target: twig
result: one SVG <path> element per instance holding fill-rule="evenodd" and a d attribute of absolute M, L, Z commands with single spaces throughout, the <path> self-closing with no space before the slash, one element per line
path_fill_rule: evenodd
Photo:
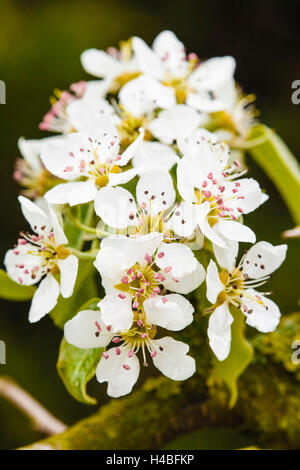
<path fill-rule="evenodd" d="M 69 250 L 80 259 L 92 259 L 92 260 L 96 259 L 96 256 L 98 252 L 98 250 L 89 251 L 83 252 L 72 247 L 69 247 Z"/>
<path fill-rule="evenodd" d="M 64 423 L 57 419 L 29 394 L 10 378 L 2 377 L 0 380 L 0 397 L 3 397 L 9 401 L 23 412 L 28 417 L 29 417 L 35 429 L 40 432 L 46 435 L 51 435 L 63 432 L 68 428 Z"/>
<path fill-rule="evenodd" d="M 285 231 L 281 234 L 282 238 L 287 238 L 285 239 L 292 238 L 300 238 L 300 226 L 296 226 L 295 228 L 291 229 Z"/>

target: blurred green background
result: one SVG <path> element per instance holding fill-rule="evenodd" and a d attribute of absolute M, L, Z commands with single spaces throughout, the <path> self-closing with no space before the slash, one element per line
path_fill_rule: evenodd
<path fill-rule="evenodd" d="M 185 44 L 188 50 L 196 52 L 202 58 L 218 55 L 233 54 L 238 62 L 236 78 L 246 91 L 256 93 L 258 107 L 261 111 L 263 121 L 275 129 L 288 144 L 296 156 L 300 156 L 300 107 L 291 103 L 291 82 L 300 78 L 299 45 L 300 35 L 297 3 L 291 0 L 279 1 L 242 1 L 190 0 L 180 1 L 86 0 L 82 1 L 68 0 L 37 1 L 33 0 L 0 0 L 0 79 L 5 81 L 7 88 L 7 105 L 0 105 L 1 211 L 1 260 L 7 249 L 13 245 L 24 224 L 16 197 L 18 188 L 11 178 L 15 158 L 18 154 L 17 137 L 38 138 L 44 135 L 36 127 L 49 106 L 48 98 L 54 88 L 65 89 L 71 83 L 88 77 L 81 67 L 79 57 L 83 50 L 90 47 L 103 49 L 135 34 L 150 42 L 163 29 L 172 29 Z M 0 374 L 12 376 L 58 417 L 69 424 L 94 411 L 75 401 L 67 394 L 56 373 L 55 364 L 61 334 L 47 318 L 35 325 L 29 325 L 27 319 L 28 305 L 0 301 L 0 338 L 7 343 L 7 365 L 0 365 Z M 253 214 L 247 216 L 247 223 L 256 230 L 258 239 L 266 239 L 273 243 L 280 243 L 280 232 L 294 225 L 276 189 L 259 169 L 249 160 L 250 173 L 257 178 L 271 196 L 270 201 Z M 298 240 L 290 242 L 287 262 L 273 278 L 271 287 L 283 313 L 297 309 L 300 273 Z M 13 448 L 39 438 L 31 429 L 26 419 L 5 401 L 0 400 L 0 449 Z M 91 391 L 104 402 L 104 386 L 94 384 Z"/>

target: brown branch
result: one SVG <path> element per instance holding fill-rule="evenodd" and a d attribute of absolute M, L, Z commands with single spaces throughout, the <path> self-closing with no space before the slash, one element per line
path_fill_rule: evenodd
<path fill-rule="evenodd" d="M 295 339 L 300 337 L 300 320 L 298 313 L 284 318 L 277 331 L 268 335 L 259 334 L 251 340 L 256 352 L 255 361 L 239 379 L 239 399 L 233 411 L 228 408 L 228 394 L 224 386 L 217 384 L 207 384 L 210 364 L 209 354 L 204 348 L 198 362 L 198 374 L 185 382 L 174 382 L 162 377 L 147 380 L 141 389 L 122 399 L 112 400 L 95 414 L 79 422 L 62 433 L 25 447 L 24 449 L 92 450 L 151 449 L 160 448 L 179 435 L 203 428 L 222 426 L 235 426 L 253 434 L 253 442 L 263 448 L 282 448 L 298 449 L 300 440 L 300 405 L 299 368 L 291 362 L 291 345 Z"/>
<path fill-rule="evenodd" d="M 36 430 L 46 435 L 51 435 L 63 432 L 66 430 L 67 426 L 52 415 L 38 402 L 27 392 L 11 379 L 3 376 L 0 380 L 0 397 L 2 397 L 9 401 L 25 414 L 30 420 Z"/>

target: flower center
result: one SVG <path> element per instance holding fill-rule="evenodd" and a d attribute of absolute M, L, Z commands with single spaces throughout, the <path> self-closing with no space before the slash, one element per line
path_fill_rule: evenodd
<path fill-rule="evenodd" d="M 142 126 L 145 130 L 144 140 L 151 140 L 152 136 L 148 129 L 147 131 L 149 119 L 144 115 L 137 117 L 134 116 L 126 110 L 120 105 L 121 112 L 121 116 L 122 120 L 118 126 L 118 130 L 120 135 L 120 139 L 122 144 L 125 148 L 129 146 L 140 134 L 139 130 Z"/>
<path fill-rule="evenodd" d="M 24 188 L 25 188 L 22 192 L 25 196 L 31 199 L 34 199 L 40 196 L 44 196 L 45 193 L 51 189 L 56 185 L 65 182 L 65 181 L 53 175 L 44 168 L 42 168 L 38 171 L 34 170 L 27 161 L 22 158 L 18 158 L 15 165 L 15 170 L 13 175 L 14 180 Z"/>
<path fill-rule="evenodd" d="M 117 94 L 122 87 L 127 83 L 132 80 L 140 76 L 142 74 L 139 72 L 132 72 L 126 71 L 114 78 L 109 90 L 111 94 Z"/>
<path fill-rule="evenodd" d="M 129 293 L 133 299 L 133 308 L 140 311 L 140 305 L 142 309 L 144 301 L 153 295 L 157 295 L 160 291 L 159 284 L 161 280 L 162 275 L 156 272 L 153 268 L 151 264 L 146 265 L 142 267 L 137 263 L 132 266 L 122 278 L 121 283 L 115 285 L 115 288 L 123 292 Z M 152 259 L 148 261 L 152 263 Z"/>
<path fill-rule="evenodd" d="M 70 250 L 63 245 L 57 246 L 55 244 L 53 232 L 47 235 L 29 235 L 31 234 L 21 232 L 19 236 L 23 237 L 18 240 L 18 247 L 15 248 L 14 253 L 15 255 L 19 255 L 19 247 L 26 246 L 27 250 L 26 254 L 39 258 L 39 262 L 35 265 L 28 268 L 22 263 L 15 265 L 20 269 L 20 273 L 18 280 L 21 285 L 24 281 L 23 276 L 29 276 L 34 280 L 37 276 L 39 274 L 43 275 L 51 271 L 53 275 L 59 273 L 59 269 L 57 265 L 57 260 L 66 258 L 70 254 Z"/>
<path fill-rule="evenodd" d="M 212 228 L 217 222 L 219 217 L 223 217 L 223 210 L 222 205 L 223 201 L 221 197 L 213 195 L 211 191 L 207 190 L 205 190 L 195 189 L 195 193 L 197 200 L 196 204 L 202 204 L 207 201 L 209 202 L 210 206 L 210 211 L 207 216 L 208 223 L 209 223 Z"/>
<path fill-rule="evenodd" d="M 185 74 L 181 77 L 177 77 L 171 76 L 167 73 L 165 78 L 162 82 L 163 85 L 168 86 L 173 88 L 175 93 L 176 99 L 178 104 L 184 104 L 189 93 L 193 93 L 196 91 L 188 84 L 188 78 L 193 71 L 194 71 L 198 61 L 198 59 L 193 53 L 188 57 L 187 68 Z M 168 60 L 168 54 L 167 54 L 162 60 Z"/>
<path fill-rule="evenodd" d="M 117 346 L 111 350 L 103 352 L 102 355 L 105 359 L 108 359 L 113 350 L 119 356 L 121 353 L 121 349 L 125 346 L 129 349 L 127 354 L 129 358 L 136 354 L 141 348 L 143 356 L 143 365 L 147 367 L 146 353 L 146 349 L 148 350 L 152 358 L 156 356 L 157 352 L 154 344 L 152 341 L 156 334 L 157 329 L 155 325 L 150 325 L 145 323 L 140 319 L 135 319 L 130 330 L 125 331 L 114 337 L 111 341 Z M 100 336 L 101 330 L 100 325 L 95 322 L 96 330 L 96 336 Z M 130 370 L 130 367 L 126 362 L 122 365 L 125 370 Z M 107 330 L 111 329 L 108 325 Z M 164 349 L 160 347 L 160 351 Z"/>
<path fill-rule="evenodd" d="M 89 159 L 85 158 L 81 158 L 80 160 L 74 160 L 74 165 L 69 165 L 64 168 L 64 172 L 66 173 L 75 171 L 81 173 L 82 177 L 89 179 L 93 179 L 99 188 L 105 187 L 109 181 L 109 173 L 119 173 L 123 171 L 117 163 L 121 160 L 121 156 L 117 154 L 113 157 L 106 158 L 106 160 L 100 158 L 98 154 L 99 150 L 99 146 L 104 144 L 89 137 L 89 145 L 85 148 L 80 148 L 79 151 L 87 155 L 91 155 Z M 107 146 L 107 150 L 109 153 L 113 147 L 118 145 L 118 137 L 114 136 L 112 141 Z M 68 156 L 72 159 L 76 157 L 71 151 Z M 102 137 L 106 137 L 106 133 L 104 133 Z"/>
<path fill-rule="evenodd" d="M 234 135 L 230 142 L 230 146 L 239 148 L 240 143 L 240 139 L 245 139 L 248 137 L 250 129 L 254 124 L 259 112 L 255 107 L 254 103 L 256 98 L 254 94 L 244 95 L 240 93 L 238 97 L 237 101 L 232 110 L 228 111 L 218 111 L 212 115 L 214 127 L 226 129 L 233 133 Z"/>
<path fill-rule="evenodd" d="M 238 268 L 234 268 L 232 273 L 225 272 L 221 272 L 219 275 L 221 281 L 225 287 L 225 293 L 228 301 L 235 300 L 239 299 L 243 293 L 244 289 L 244 276 L 242 272 Z"/>
<path fill-rule="evenodd" d="M 219 218 L 223 218 L 237 220 L 237 216 L 233 208 L 228 205 L 233 199 L 242 200 L 245 198 L 240 193 L 240 188 L 241 184 L 238 181 L 234 183 L 233 187 L 228 188 L 227 183 L 218 184 L 217 180 L 214 176 L 212 172 L 207 174 L 207 179 L 203 180 L 201 189 L 197 188 L 195 190 L 196 201 L 195 204 L 202 204 L 208 201 L 210 205 L 210 210 L 207 216 L 207 220 L 212 228 L 217 222 Z M 238 215 L 243 214 L 243 209 L 237 206 L 236 210 Z M 225 171 L 223 173 L 224 178 L 229 177 L 229 173 Z"/>
<path fill-rule="evenodd" d="M 145 323 L 139 318 L 133 322 L 132 327 L 127 331 L 122 333 L 121 336 L 124 342 L 128 345 L 133 349 L 138 349 L 149 342 L 149 341 L 155 337 L 157 330 L 156 326 Z"/>
<path fill-rule="evenodd" d="M 188 84 L 186 77 L 182 77 L 184 78 L 175 78 L 167 79 L 162 82 L 163 85 L 173 88 L 175 93 L 176 99 L 178 104 L 184 104 L 186 100 L 188 93 L 193 91 Z"/>
<path fill-rule="evenodd" d="M 266 278 L 261 278 L 264 280 L 247 280 L 247 279 L 241 270 L 237 267 L 230 273 L 226 271 L 219 272 L 219 278 L 226 288 L 219 295 L 217 300 L 216 305 L 220 305 L 226 301 L 235 306 L 239 308 L 243 302 L 243 298 L 254 301 L 263 306 L 265 305 L 259 295 L 251 295 L 247 289 L 257 287 L 265 283 Z M 243 308 L 244 312 L 252 313 L 252 310 L 248 310 L 247 306 L 244 303 Z M 263 293 L 266 295 L 269 293 Z"/>

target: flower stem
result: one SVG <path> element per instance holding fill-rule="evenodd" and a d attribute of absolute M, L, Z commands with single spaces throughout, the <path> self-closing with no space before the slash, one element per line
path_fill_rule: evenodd
<path fill-rule="evenodd" d="M 103 231 L 98 228 L 91 227 L 82 223 L 72 214 L 71 210 L 67 210 L 67 216 L 71 223 L 78 228 L 86 233 L 95 235 L 96 236 L 100 238 L 100 236 L 105 237 L 110 235 L 110 233 Z"/>
<path fill-rule="evenodd" d="M 71 252 L 80 259 L 95 259 L 98 252 L 98 250 L 86 251 L 88 252 L 83 252 L 72 247 L 68 247 Z"/>
<path fill-rule="evenodd" d="M 96 228 L 87 226 L 81 222 L 72 214 L 71 210 L 68 210 L 67 212 L 67 216 L 72 223 L 78 228 L 88 233 L 96 234 L 97 233 Z"/>

